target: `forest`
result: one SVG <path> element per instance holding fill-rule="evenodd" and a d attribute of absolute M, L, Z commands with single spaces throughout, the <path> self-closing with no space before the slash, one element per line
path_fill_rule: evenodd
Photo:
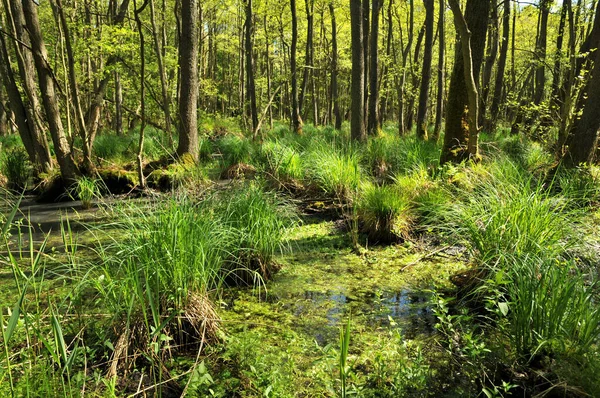
<path fill-rule="evenodd" d="M 600 397 L 600 1 L 591 0 L 0 0 L 0 394 L 16 397 Z"/>

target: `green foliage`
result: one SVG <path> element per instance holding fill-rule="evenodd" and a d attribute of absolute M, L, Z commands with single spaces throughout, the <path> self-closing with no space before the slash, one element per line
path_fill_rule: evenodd
<path fill-rule="evenodd" d="M 305 156 L 307 178 L 324 193 L 334 198 L 344 201 L 350 200 L 358 189 L 360 185 L 363 173 L 360 163 L 360 157 L 358 151 L 351 144 L 339 150 L 331 144 L 318 142 L 310 148 Z"/>
<path fill-rule="evenodd" d="M 298 181 L 303 179 L 305 175 L 301 154 L 292 147 L 281 143 L 277 141 L 266 141 L 260 148 L 260 159 L 265 172 L 277 180 L 282 182 L 291 181 Z"/>
<path fill-rule="evenodd" d="M 508 307 L 508 314 L 510 322 L 509 333 L 512 345 L 518 354 L 526 356 L 526 360 L 531 360 L 532 356 L 541 352 L 566 352 L 587 353 L 600 336 L 600 310 L 595 301 L 596 284 L 590 284 L 573 261 L 563 262 L 552 259 L 530 257 L 517 259 L 506 268 L 508 280 L 506 294 L 511 301 Z"/>
<path fill-rule="evenodd" d="M 378 186 L 374 184 L 365 184 L 360 195 L 357 205 L 358 218 L 362 225 L 363 230 L 368 233 L 370 238 L 377 242 L 391 242 L 396 241 L 401 238 L 405 238 L 409 235 L 413 221 L 412 208 L 411 204 L 407 197 L 401 194 L 396 186 Z"/>
<path fill-rule="evenodd" d="M 76 184 L 70 189 L 69 196 L 74 200 L 78 199 L 81 201 L 83 209 L 87 209 L 91 208 L 93 200 L 101 198 L 101 192 L 98 181 L 87 177 L 83 177 L 78 179 Z"/>
<path fill-rule="evenodd" d="M 223 162 L 225 167 L 240 164 L 247 164 L 251 162 L 254 151 L 254 147 L 249 139 L 235 135 L 228 135 L 218 140 L 217 146 L 223 157 Z"/>
<path fill-rule="evenodd" d="M 21 191 L 27 188 L 27 185 L 31 175 L 31 167 L 27 155 L 23 149 L 14 149 L 4 153 L 1 159 L 2 173 L 7 178 L 8 184 L 8 188 L 17 191 Z"/>

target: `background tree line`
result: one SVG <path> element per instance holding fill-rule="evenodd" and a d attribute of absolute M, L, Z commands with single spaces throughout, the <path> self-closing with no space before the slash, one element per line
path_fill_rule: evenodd
<path fill-rule="evenodd" d="M 383 123 L 396 122 L 399 134 L 407 134 L 414 129 L 420 138 L 434 140 L 445 134 L 441 162 L 478 158 L 477 135 L 482 129 L 491 133 L 499 127 L 510 128 L 513 134 L 527 134 L 552 144 L 558 157 L 573 166 L 594 161 L 600 124 L 600 73 L 596 73 L 600 42 L 600 21 L 597 0 L 540 1 L 526 4 L 508 0 L 352 0 L 348 3 L 337 0 L 247 0 L 243 1 L 153 0 L 52 0 L 38 4 L 32 0 L 2 0 L 0 47 L 0 135 L 18 131 L 36 172 L 45 174 L 58 167 L 65 182 L 74 181 L 78 175 L 91 173 L 95 166 L 92 150 L 97 134 L 121 134 L 139 124 L 139 147 L 143 148 L 145 127 L 150 124 L 164 132 L 164 144 L 173 154 L 198 156 L 198 115 L 217 114 L 234 117 L 256 138 L 277 119 L 288 119 L 296 132 L 301 134 L 303 123 L 341 127 L 344 120 L 350 120 L 352 137 L 359 141 L 378 133 Z M 141 149 L 137 160 L 143 184 Z"/>

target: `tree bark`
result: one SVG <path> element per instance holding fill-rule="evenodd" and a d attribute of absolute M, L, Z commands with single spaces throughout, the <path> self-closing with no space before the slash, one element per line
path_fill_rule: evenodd
<path fill-rule="evenodd" d="M 534 104 L 537 105 L 541 104 L 544 98 L 545 90 L 545 66 L 547 47 L 547 39 L 548 23 L 550 8 L 553 2 L 552 0 L 540 0 L 540 29 L 538 39 L 536 43 L 536 58 L 537 66 L 535 74 L 535 81 Z"/>
<path fill-rule="evenodd" d="M 331 16 L 332 30 L 332 53 L 331 76 L 331 86 L 333 105 L 333 111 L 335 119 L 335 130 L 341 130 L 342 124 L 342 117 L 340 109 L 338 89 L 338 57 L 337 34 L 337 27 L 333 3 L 329 3 L 329 8 Z"/>
<path fill-rule="evenodd" d="M 52 168 L 53 163 L 47 138 L 42 124 L 41 115 L 42 107 L 38 96 L 35 72 L 35 66 L 31 52 L 26 46 L 30 46 L 30 42 L 29 35 L 26 30 L 22 2 L 18 0 L 11 0 L 10 5 L 4 0 L 8 23 L 10 25 L 15 36 L 19 38 L 20 42 L 13 40 L 15 53 L 23 88 L 27 98 L 27 102 L 21 102 L 24 106 L 25 115 L 29 133 L 35 154 L 35 162 L 37 171 L 44 172 L 49 172 Z M 7 57 L 8 61 L 8 48 L 6 45 Z"/>
<path fill-rule="evenodd" d="M 181 14 L 182 22 L 180 46 L 180 60 L 181 80 L 179 110 L 179 143 L 177 151 L 178 155 L 190 154 L 194 160 L 198 160 L 198 142 L 197 111 L 199 84 L 198 77 L 198 62 L 199 32 L 198 26 L 199 10 L 197 0 L 181 0 Z"/>
<path fill-rule="evenodd" d="M 581 164 L 591 164 L 594 160 L 598 145 L 598 132 L 600 128 L 600 119 L 598 116 L 600 113 L 600 51 L 595 50 L 594 63 L 591 71 L 592 76 L 587 89 L 587 95 L 583 107 L 583 111 L 581 117 L 576 119 L 563 147 L 563 164 L 568 167 L 575 167 Z M 596 19 L 600 18 L 597 14 Z"/>
<path fill-rule="evenodd" d="M 445 11 L 446 9 L 445 0 L 439 0 L 439 14 L 438 21 L 439 45 L 437 83 L 437 92 L 436 115 L 435 127 L 432 138 L 433 141 L 438 142 L 442 128 L 444 108 L 444 93 L 445 71 Z"/>
<path fill-rule="evenodd" d="M 296 0 L 290 0 L 292 20 L 292 34 L 291 49 L 290 64 L 291 74 L 292 118 L 292 124 L 295 134 L 302 134 L 302 125 L 303 125 L 300 113 L 298 94 L 297 69 L 296 58 L 298 34 L 296 7 Z"/>
<path fill-rule="evenodd" d="M 42 100 L 46 114 L 50 132 L 53 140 L 54 149 L 60 169 L 61 175 L 66 186 L 69 186 L 76 182 L 76 178 L 79 173 L 63 128 L 58 102 L 58 97 L 55 86 L 54 75 L 48 63 L 48 58 L 39 23 L 37 9 L 37 5 L 31 0 L 22 0 L 25 19 L 31 42 L 31 48 L 38 76 L 38 81 L 42 96 Z"/>
<path fill-rule="evenodd" d="M 258 127 L 258 118 L 256 100 L 256 93 L 254 76 L 253 47 L 252 43 L 253 35 L 252 10 L 252 0 L 246 0 L 246 10 L 245 33 L 245 48 L 246 70 L 247 96 L 247 103 L 248 111 L 251 121 L 251 127 L 253 136 L 256 136 Z"/>
<path fill-rule="evenodd" d="M 482 81 L 480 97 L 479 125 L 483 125 L 487 117 L 487 108 L 489 101 L 490 84 L 494 65 L 498 56 L 499 42 L 499 21 L 497 0 L 493 0 L 491 7 L 491 15 L 488 32 L 488 47 L 482 77 Z M 488 131 L 489 133 L 493 133 L 493 131 Z"/>
<path fill-rule="evenodd" d="M 305 0 L 305 6 L 307 21 L 307 34 L 305 52 L 305 64 L 303 70 L 303 75 L 300 93 L 299 94 L 299 108 L 300 114 L 306 116 L 306 112 L 303 113 L 305 99 L 308 88 L 309 81 L 314 79 L 312 76 L 314 60 L 314 0 Z"/>
<path fill-rule="evenodd" d="M 140 43 L 139 51 L 140 57 L 140 93 L 141 115 L 141 121 L 138 145 L 137 162 L 137 167 L 139 186 L 143 190 L 146 184 L 143 169 L 143 153 L 145 134 L 146 121 L 145 102 L 145 45 L 142 22 L 140 16 L 141 14 L 147 6 L 149 0 L 145 0 L 138 10 L 136 0 L 134 0 L 134 15 L 138 32 Z"/>
<path fill-rule="evenodd" d="M 75 68 L 76 63 L 71 42 L 71 37 L 69 27 L 66 20 L 62 4 L 62 0 L 54 0 L 56 9 L 59 19 L 64 37 L 66 51 L 67 55 L 69 88 L 71 93 L 71 99 L 74 111 L 78 133 L 82 140 L 83 146 L 83 168 L 86 174 L 91 174 L 94 169 L 92 158 L 91 143 L 88 136 L 80 100 Z"/>
<path fill-rule="evenodd" d="M 365 110 L 364 103 L 365 94 L 364 89 L 364 85 L 365 73 L 364 75 L 365 64 L 363 46 L 363 22 L 361 0 L 350 0 L 351 31 L 352 51 L 352 68 L 351 95 L 352 99 L 351 110 L 351 136 L 354 141 L 362 141 L 366 140 L 366 133 L 364 119 Z"/>
<path fill-rule="evenodd" d="M 497 69 L 493 96 L 489 114 L 485 122 L 485 129 L 490 132 L 494 132 L 496 129 L 501 104 L 503 96 L 503 91 L 505 74 L 510 36 L 510 24 L 511 2 L 510 0 L 505 0 L 504 3 L 503 26 L 502 39 Z"/>
<path fill-rule="evenodd" d="M 433 52 L 434 18 L 434 0 L 424 0 L 425 12 L 426 12 L 425 21 L 425 42 L 423 62 L 421 77 L 421 81 L 417 119 L 417 137 L 426 140 L 428 139 L 428 115 L 429 91 L 431 79 L 431 71 Z"/>
<path fill-rule="evenodd" d="M 120 74 L 116 69 L 114 72 L 115 96 L 115 124 L 114 128 L 117 135 L 123 135 L 123 110 L 122 106 L 123 102 L 122 87 L 120 79 Z"/>
<path fill-rule="evenodd" d="M 173 145 L 173 139 L 171 129 L 171 124 L 170 97 L 168 89 L 168 83 L 166 71 L 163 58 L 163 49 L 161 46 L 158 27 L 156 21 L 154 0 L 150 0 L 150 5 L 152 32 L 155 53 L 157 57 L 157 63 L 159 75 L 160 76 L 162 100 L 161 105 L 165 119 L 165 132 L 167 136 L 169 145 L 172 149 Z M 163 47 L 167 44 L 163 41 L 162 46 Z"/>
<path fill-rule="evenodd" d="M 368 133 L 373 136 L 375 136 L 379 134 L 380 127 L 378 109 L 379 111 L 379 85 L 378 72 L 379 64 L 378 49 L 379 27 L 379 16 L 382 5 L 381 0 L 372 0 L 371 30 L 370 35 L 370 46 L 369 91 L 369 98 L 368 105 L 369 109 L 368 118 Z"/>
<path fill-rule="evenodd" d="M 450 84 L 444 143 L 440 160 L 442 164 L 448 162 L 458 162 L 477 157 L 478 117 L 478 91 L 477 82 L 483 59 L 490 4 L 490 0 L 467 0 L 465 15 L 461 12 L 458 0 L 448 0 L 454 16 L 455 26 L 461 38 L 456 47 L 455 61 Z"/>

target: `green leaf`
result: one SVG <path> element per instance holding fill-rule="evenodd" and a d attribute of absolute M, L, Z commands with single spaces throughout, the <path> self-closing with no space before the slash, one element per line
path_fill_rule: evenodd
<path fill-rule="evenodd" d="M 504 302 L 498 302 L 498 306 L 502 314 L 505 316 L 507 315 L 509 310 L 508 303 Z"/>

